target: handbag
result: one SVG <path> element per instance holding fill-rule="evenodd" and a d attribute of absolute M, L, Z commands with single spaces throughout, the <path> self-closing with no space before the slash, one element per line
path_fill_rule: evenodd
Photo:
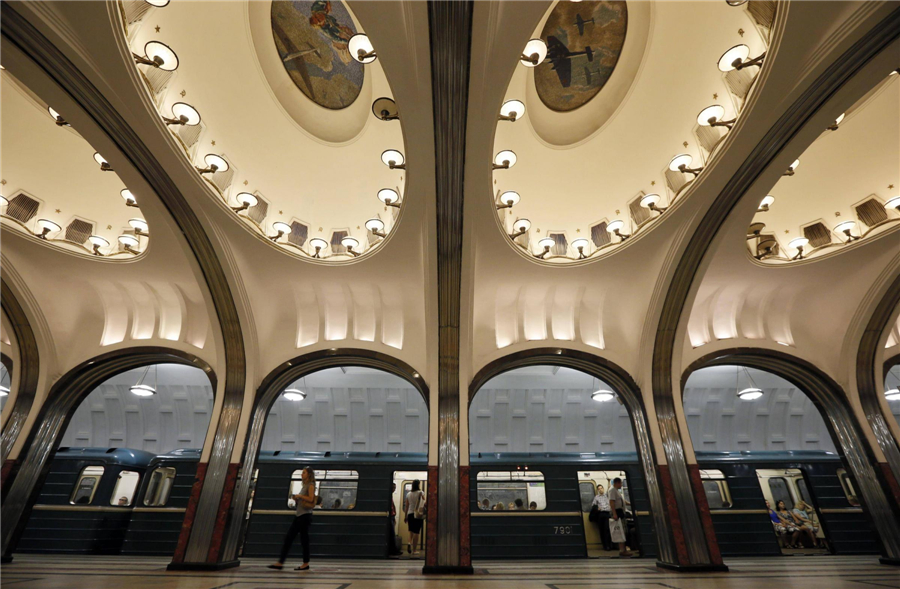
<path fill-rule="evenodd" d="M 598 522 L 599 516 L 599 508 L 597 505 L 593 505 L 589 514 L 589 521 L 594 523 Z"/>

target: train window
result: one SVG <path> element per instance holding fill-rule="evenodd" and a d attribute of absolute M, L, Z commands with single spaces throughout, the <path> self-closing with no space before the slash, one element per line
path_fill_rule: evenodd
<path fill-rule="evenodd" d="M 854 483 L 845 469 L 841 468 L 836 472 L 846 497 L 850 505 L 858 508 L 860 505 Z"/>
<path fill-rule="evenodd" d="M 478 506 L 483 510 L 500 511 L 514 510 L 529 511 L 540 511 L 546 509 L 546 501 L 544 477 L 541 472 L 533 471 L 492 472 L 484 471 L 478 473 L 476 480 Z"/>
<path fill-rule="evenodd" d="M 778 501 L 784 501 L 786 508 L 790 511 L 794 506 L 794 502 L 785 479 L 781 477 L 770 477 L 768 480 L 768 485 L 772 496 L 773 504 L 777 505 Z"/>
<path fill-rule="evenodd" d="M 114 490 L 110 498 L 110 505 L 123 506 L 129 506 L 132 504 L 135 492 L 137 488 L 140 477 L 139 473 L 132 471 L 120 471 Z"/>
<path fill-rule="evenodd" d="M 806 503 L 811 506 L 814 505 L 810 496 L 805 479 L 801 476 L 795 479 L 795 483 L 797 487 L 800 498 Z"/>
<path fill-rule="evenodd" d="M 724 474 L 719 470 L 701 470 L 701 479 L 706 498 L 710 509 L 724 509 L 731 508 L 733 504 L 731 499 L 730 490 Z"/>
<path fill-rule="evenodd" d="M 88 466 L 83 469 L 73 490 L 70 500 L 70 504 L 91 504 L 98 485 L 105 470 L 103 466 Z"/>
<path fill-rule="evenodd" d="M 166 505 L 170 495 L 177 470 L 173 467 L 157 467 L 151 474 L 144 500 L 144 505 L 157 507 Z"/>
<path fill-rule="evenodd" d="M 316 482 L 316 494 L 321 500 L 321 509 L 328 510 L 348 510 L 355 509 L 357 498 L 358 472 L 354 470 L 315 470 Z M 302 468 L 293 472 L 288 495 L 287 504 L 290 509 L 295 509 L 296 503 L 292 497 L 300 492 L 302 485 Z"/>
<path fill-rule="evenodd" d="M 579 483 L 579 487 L 582 510 L 584 512 L 590 512 L 594 498 L 596 493 L 596 489 L 594 483 L 589 481 L 583 481 Z"/>

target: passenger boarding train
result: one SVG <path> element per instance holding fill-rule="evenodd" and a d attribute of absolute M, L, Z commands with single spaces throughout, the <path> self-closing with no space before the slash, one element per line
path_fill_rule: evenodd
<path fill-rule="evenodd" d="M 627 533 L 630 550 L 643 557 L 654 557 L 657 550 L 648 494 L 640 465 L 634 453 L 484 453 L 470 456 L 471 555 L 476 559 L 577 558 L 617 555 L 603 550 L 597 524 L 588 520 L 597 484 L 608 490 L 616 477 L 622 478 L 627 507 Z M 133 449 L 65 448 L 58 449 L 18 547 L 19 552 L 90 554 L 170 555 L 174 553 L 200 455 L 198 450 L 180 450 L 157 456 Z M 857 498 L 854 481 L 835 454 L 820 451 L 697 453 L 702 478 L 720 548 L 724 556 L 771 555 L 797 553 L 878 554 L 875 536 Z M 427 455 L 417 453 L 261 452 L 245 524 L 243 557 L 275 557 L 295 511 L 290 495 L 297 492 L 302 465 L 316 469 L 318 505 L 311 532 L 313 555 L 323 557 L 381 558 L 388 554 L 391 504 L 398 515 L 393 540 L 406 548 L 409 536 L 403 516 L 403 499 L 416 479 L 427 489 Z M 811 506 L 809 513 L 817 528 L 815 542 L 796 548 L 789 537 L 776 535 L 764 503 L 783 501 L 789 511 L 801 500 Z"/>

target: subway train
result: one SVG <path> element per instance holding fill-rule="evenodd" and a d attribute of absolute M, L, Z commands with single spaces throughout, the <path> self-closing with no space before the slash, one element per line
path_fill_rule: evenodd
<path fill-rule="evenodd" d="M 640 557 L 655 557 L 656 543 L 643 472 L 634 453 L 487 453 L 471 455 L 469 495 L 472 557 L 478 559 L 615 557 L 617 550 L 604 552 L 597 525 L 588 519 L 597 483 L 608 489 L 615 477 L 622 478 L 626 501 L 628 546 Z M 199 450 L 178 450 L 159 456 L 140 451 L 112 448 L 59 448 L 16 551 L 54 553 L 171 555 L 174 551 L 199 459 Z M 701 477 L 721 551 L 726 556 L 833 553 L 844 554 L 874 554 L 879 551 L 871 527 L 857 499 L 854 482 L 836 454 L 819 451 L 796 452 L 730 452 L 697 454 Z M 255 472 L 242 549 L 244 557 L 275 557 L 295 511 L 290 496 L 299 489 L 300 469 L 309 464 L 316 470 L 320 502 L 311 530 L 312 554 L 319 558 L 384 558 L 387 553 L 391 503 L 398 515 L 394 541 L 406 548 L 410 536 L 402 517 L 403 499 L 416 479 L 427 489 L 427 462 L 424 453 L 323 452 L 262 452 Z M 817 527 L 816 542 L 795 548 L 788 538 L 777 537 L 764 504 L 783 501 L 790 510 L 800 499 L 810 505 L 809 515 Z M 299 542 L 290 555 L 299 556 Z"/>

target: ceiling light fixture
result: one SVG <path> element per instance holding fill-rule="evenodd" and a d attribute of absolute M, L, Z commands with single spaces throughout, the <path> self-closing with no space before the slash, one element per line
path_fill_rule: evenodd
<path fill-rule="evenodd" d="M 735 122 L 736 118 L 730 119 L 732 120 L 723 121 L 725 110 L 722 106 L 715 104 L 705 108 L 698 114 L 697 121 L 700 126 L 707 126 L 712 127 L 723 126 L 730 130 Z"/>
<path fill-rule="evenodd" d="M 885 391 L 885 396 L 886 400 L 891 401 L 900 401 L 900 389 L 896 388 L 890 389 Z"/>
<path fill-rule="evenodd" d="M 284 222 L 279 221 L 273 223 L 272 228 L 276 231 L 276 235 L 272 236 L 268 236 L 272 241 L 276 241 L 286 234 L 291 233 L 292 229 L 290 225 Z"/>
<path fill-rule="evenodd" d="M 774 203 L 775 199 L 773 195 L 766 195 L 761 201 L 758 207 L 757 212 L 764 212 L 769 211 L 771 205 Z"/>
<path fill-rule="evenodd" d="M 354 249 L 359 247 L 359 241 L 351 236 L 348 236 L 341 239 L 341 245 L 345 247 L 350 254 L 355 257 L 359 256 L 361 254 Z"/>
<path fill-rule="evenodd" d="M 611 233 L 619 237 L 623 241 L 630 237 L 630 234 L 625 234 L 621 233 L 621 231 L 625 225 L 624 221 L 617 219 L 607 224 L 607 232 Z"/>
<path fill-rule="evenodd" d="M 900 214 L 900 196 L 895 196 L 887 201 L 884 205 L 884 209 L 895 209 Z"/>
<path fill-rule="evenodd" d="M 99 256 L 104 256 L 100 251 L 100 247 L 107 247 L 111 244 L 105 238 L 95 235 L 91 235 L 88 239 L 92 246 L 92 254 Z"/>
<path fill-rule="evenodd" d="M 255 206 L 258 204 L 258 198 L 250 192 L 242 192 L 236 195 L 236 201 L 241 204 L 236 207 L 231 207 L 233 211 L 238 213 Z"/>
<path fill-rule="evenodd" d="M 400 208 L 400 201 L 399 193 L 395 190 L 388 188 L 383 188 L 378 191 L 377 196 L 378 200 L 382 202 L 385 205 L 391 207 Z"/>
<path fill-rule="evenodd" d="M 138 396 L 147 397 L 155 395 L 158 384 L 158 365 L 153 365 L 154 373 L 154 387 L 143 383 L 148 375 L 151 366 L 147 366 L 138 382 L 130 388 L 130 392 Z"/>
<path fill-rule="evenodd" d="M 502 105 L 500 111 L 499 120 L 514 122 L 525 113 L 525 107 L 524 103 L 518 100 L 509 100 Z"/>
<path fill-rule="evenodd" d="M 502 204 L 496 205 L 497 210 L 510 209 L 520 201 L 520 196 L 517 192 L 513 191 L 506 191 L 500 195 L 499 199 Z"/>
<path fill-rule="evenodd" d="M 372 218 L 367 220 L 365 224 L 366 229 L 375 235 L 382 238 L 386 238 L 386 234 L 384 231 L 385 226 L 384 222 L 380 219 L 376 218 Z"/>
<path fill-rule="evenodd" d="M 170 0 L 144 0 L 146 3 L 152 5 L 150 6 L 161 8 L 167 6 L 170 2 Z"/>
<path fill-rule="evenodd" d="M 326 240 L 317 237 L 309 240 L 309 245 L 314 251 L 311 257 L 317 258 L 321 258 L 320 253 L 328 247 L 328 243 Z"/>
<path fill-rule="evenodd" d="M 383 121 L 391 121 L 400 119 L 399 112 L 395 102 L 393 99 L 386 97 L 382 97 L 375 100 L 372 107 L 373 114 L 379 119 Z"/>
<path fill-rule="evenodd" d="M 834 122 L 831 126 L 827 127 L 828 130 L 834 131 L 838 130 L 839 126 L 844 119 L 846 113 L 842 113 Z"/>
<path fill-rule="evenodd" d="M 373 62 L 377 59 L 377 55 L 367 35 L 360 33 L 351 36 L 348 42 L 348 49 L 352 58 L 359 63 L 366 64 Z"/>
<path fill-rule="evenodd" d="M 757 222 L 751 224 L 748 228 L 746 236 L 749 239 L 756 238 L 760 236 L 762 231 L 765 227 L 765 224 L 761 222 Z"/>
<path fill-rule="evenodd" d="M 513 223 L 513 227 L 514 233 L 509 236 L 514 240 L 520 236 L 526 234 L 531 227 L 531 223 L 529 219 L 525 218 L 520 218 Z"/>
<path fill-rule="evenodd" d="M 748 46 L 743 44 L 739 44 L 727 50 L 719 59 L 717 64 L 719 71 L 726 72 L 736 70 L 740 70 L 747 67 L 754 66 L 761 67 L 763 61 L 765 57 L 766 53 L 764 52 L 757 57 L 749 59 L 750 50 Z"/>
<path fill-rule="evenodd" d="M 737 395 L 741 400 L 750 401 L 757 399 L 763 396 L 764 392 L 758 388 L 751 387 L 740 390 Z"/>
<path fill-rule="evenodd" d="M 805 237 L 797 237 L 789 242 L 788 246 L 797 250 L 797 253 L 791 260 L 803 259 L 804 247 L 809 243 L 809 239 Z"/>
<path fill-rule="evenodd" d="M 406 169 L 404 157 L 402 153 L 396 150 L 390 149 L 383 152 L 381 156 L 381 161 L 391 169 Z"/>
<path fill-rule="evenodd" d="M 796 159 L 788 168 L 786 172 L 784 172 L 783 176 L 792 176 L 794 175 L 796 170 L 799 166 L 800 160 Z"/>
<path fill-rule="evenodd" d="M 34 234 L 39 238 L 46 240 L 49 233 L 55 233 L 60 231 L 61 227 L 57 224 L 47 219 L 39 219 L 37 223 L 42 232 Z"/>
<path fill-rule="evenodd" d="M 737 395 L 741 400 L 750 401 L 758 399 L 764 395 L 764 391 L 755 384 L 748 369 L 744 367 L 736 366 L 736 385 Z M 750 386 L 742 388 L 740 381 L 741 371 L 745 374 Z"/>
<path fill-rule="evenodd" d="M 52 108 L 53 107 L 48 106 L 48 111 L 57 126 L 71 126 L 59 113 Z"/>
<path fill-rule="evenodd" d="M 179 62 L 177 55 L 169 46 L 157 41 L 150 41 L 144 47 L 144 55 L 142 56 L 135 53 L 132 54 L 134 59 L 137 64 L 146 65 L 160 69 L 164 71 L 173 71 L 178 68 Z"/>
<path fill-rule="evenodd" d="M 611 391 L 602 389 L 598 389 L 591 394 L 592 401 L 601 402 L 607 402 L 612 400 L 616 397 Z"/>
<path fill-rule="evenodd" d="M 538 241 L 538 246 L 540 250 L 539 254 L 534 254 L 534 256 L 540 259 L 544 259 L 549 254 L 551 249 L 557 242 L 552 238 L 546 237 Z"/>
<path fill-rule="evenodd" d="M 736 7 L 740 6 L 746 3 L 749 0 L 726 0 L 726 2 L 729 6 Z"/>
<path fill-rule="evenodd" d="M 504 169 L 508 169 L 514 166 L 517 161 L 517 156 L 512 150 L 502 150 L 495 156 L 493 164 L 493 170 Z"/>
<path fill-rule="evenodd" d="M 548 49 L 546 43 L 541 39 L 536 38 L 528 41 L 525 46 L 520 57 L 520 63 L 527 67 L 535 67 L 544 61 L 546 57 Z"/>
<path fill-rule="evenodd" d="M 307 393 L 299 389 L 295 388 L 285 390 L 282 396 L 289 401 L 296 402 L 303 401 L 307 397 Z"/>
<path fill-rule="evenodd" d="M 668 207 L 661 207 L 657 206 L 661 199 L 659 194 L 652 193 L 644 196 L 639 202 L 640 206 L 661 214 L 666 211 Z"/>
<path fill-rule="evenodd" d="M 148 236 L 149 227 L 147 223 L 144 219 L 138 218 L 131 218 L 128 222 L 130 226 L 134 229 L 136 235 L 141 236 Z"/>
<path fill-rule="evenodd" d="M 855 240 L 861 239 L 861 237 L 857 235 L 853 235 L 853 231 L 858 227 L 856 221 L 850 220 L 839 223 L 833 230 L 836 235 L 847 237 L 846 243 L 850 243 Z"/>
<path fill-rule="evenodd" d="M 131 253 L 136 255 L 140 253 L 136 248 L 139 246 L 140 242 L 138 238 L 131 234 L 123 234 L 118 237 L 118 241 L 123 247 L 127 252 Z"/>
<path fill-rule="evenodd" d="M 10 390 L 7 386 L 0 385 L 0 397 L 5 397 L 9 395 Z"/>
<path fill-rule="evenodd" d="M 175 102 L 172 107 L 173 118 L 163 117 L 164 121 L 168 125 L 195 126 L 200 123 L 201 117 L 198 111 L 192 105 L 182 102 Z"/>
<path fill-rule="evenodd" d="M 196 168 L 200 174 L 220 172 L 218 171 L 224 172 L 229 169 L 229 165 L 227 161 L 219 155 L 213 154 L 208 154 L 204 156 L 204 161 L 207 166 L 206 168 Z"/>
<path fill-rule="evenodd" d="M 668 166 L 669 171 L 678 171 L 682 173 L 690 173 L 697 177 L 704 167 L 694 168 L 689 167 L 693 160 L 692 156 L 688 154 L 679 154 L 672 158 Z"/>
<path fill-rule="evenodd" d="M 589 249 L 590 241 L 584 238 L 580 238 L 573 241 L 572 245 L 578 253 L 578 259 L 585 259 L 589 256 L 585 252 L 585 250 Z"/>
<path fill-rule="evenodd" d="M 136 202 L 136 198 L 133 194 L 129 189 L 124 189 L 119 193 L 125 201 L 126 206 L 134 207 L 138 207 Z"/>
<path fill-rule="evenodd" d="M 100 152 L 95 152 L 93 156 L 94 161 L 100 166 L 101 171 L 113 171 L 113 168 L 111 166 L 103 156 L 98 153 Z"/>

